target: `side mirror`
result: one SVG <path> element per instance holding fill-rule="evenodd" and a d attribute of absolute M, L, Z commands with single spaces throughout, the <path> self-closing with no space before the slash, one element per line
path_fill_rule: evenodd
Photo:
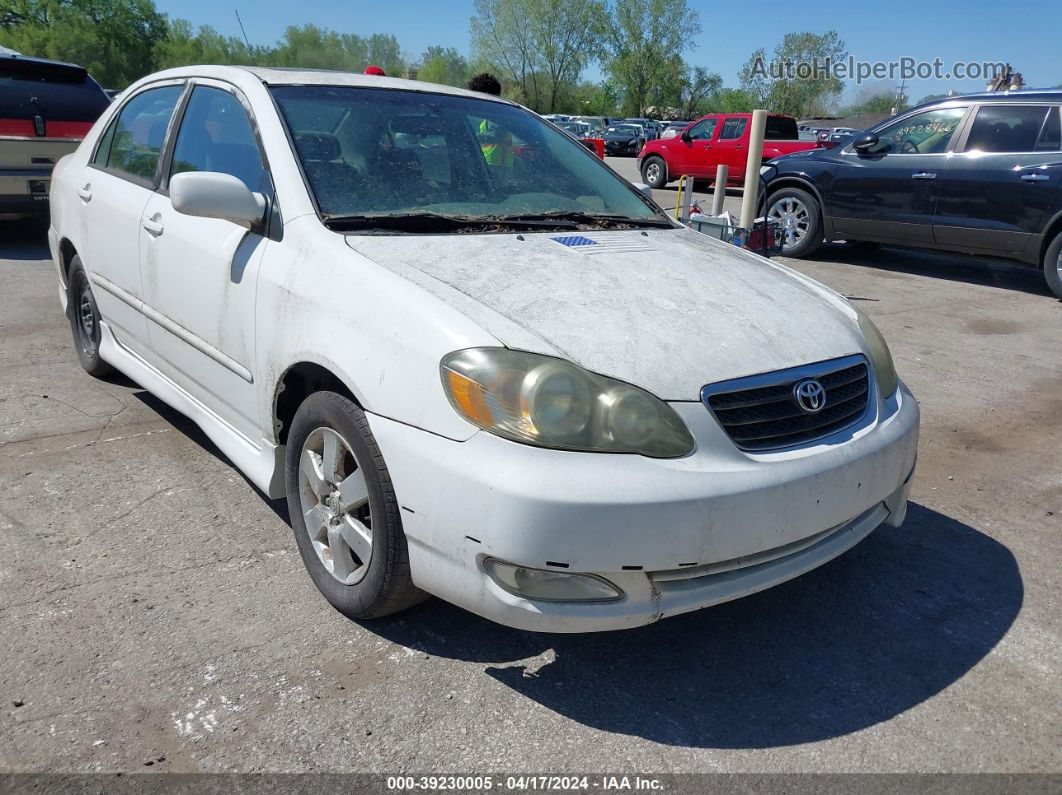
<path fill-rule="evenodd" d="M 200 217 L 223 219 L 249 226 L 262 221 L 267 206 L 263 194 L 251 192 L 242 181 L 232 175 L 216 172 L 183 172 L 173 176 L 169 183 L 170 201 L 175 210 L 183 214 Z"/>
<path fill-rule="evenodd" d="M 642 183 L 635 183 L 634 186 L 642 195 L 651 200 L 654 198 L 652 188 L 648 184 Z"/>
<path fill-rule="evenodd" d="M 683 130 L 680 136 L 681 140 L 688 143 L 692 140 L 690 135 L 687 130 Z"/>
<path fill-rule="evenodd" d="M 854 150 L 862 154 L 866 154 L 870 148 L 874 147 L 879 143 L 879 139 L 877 135 L 873 133 L 863 133 L 855 137 L 852 145 Z"/>

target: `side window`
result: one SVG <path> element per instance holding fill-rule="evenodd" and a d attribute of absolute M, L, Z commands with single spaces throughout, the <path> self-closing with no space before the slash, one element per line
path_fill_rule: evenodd
<path fill-rule="evenodd" d="M 1062 151 L 1062 121 L 1060 121 L 1060 108 L 1056 106 L 1049 109 L 1049 113 L 1037 142 L 1036 150 L 1054 152 Z"/>
<path fill-rule="evenodd" d="M 95 165 L 105 167 L 109 157 L 114 134 L 118 121 L 117 117 L 109 123 L 97 146 L 96 152 L 91 162 Z"/>
<path fill-rule="evenodd" d="M 713 137 L 717 124 L 717 119 L 705 119 L 698 122 L 688 129 L 688 137 L 692 140 L 709 140 Z"/>
<path fill-rule="evenodd" d="M 987 105 L 979 108 L 966 143 L 965 150 L 970 151 L 1009 153 L 1029 153 L 1037 150 L 1039 140 L 1047 119 L 1048 108 L 1043 106 L 1027 106 Z"/>
<path fill-rule="evenodd" d="M 135 96 L 122 108 L 111 130 L 106 162 L 108 169 L 141 181 L 152 182 L 161 153 L 167 129 L 175 107 L 184 87 L 180 85 L 171 85 L 145 91 Z"/>
<path fill-rule="evenodd" d="M 743 118 L 730 118 L 724 122 L 720 136 L 720 140 L 729 140 L 740 139 L 744 134 L 747 124 L 747 119 Z"/>
<path fill-rule="evenodd" d="M 191 171 L 208 171 L 228 174 L 240 179 L 251 191 L 262 191 L 265 172 L 260 150 L 249 118 L 244 108 L 237 98 L 227 91 L 207 86 L 195 86 L 185 111 L 175 143 L 170 175 Z"/>
<path fill-rule="evenodd" d="M 949 109 L 932 110 L 910 116 L 876 131 L 880 143 L 865 151 L 869 154 L 931 154 L 944 153 L 959 124 L 966 113 L 966 108 L 953 108 Z"/>

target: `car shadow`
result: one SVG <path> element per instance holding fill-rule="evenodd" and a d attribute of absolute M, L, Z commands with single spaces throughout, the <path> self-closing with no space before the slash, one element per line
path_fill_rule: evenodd
<path fill-rule="evenodd" d="M 970 526 L 914 503 L 901 529 L 881 528 L 844 556 L 798 579 L 753 596 L 635 630 L 587 635 L 548 635 L 509 630 L 435 599 L 400 617 L 362 624 L 382 637 L 425 653 L 485 664 L 484 673 L 532 701 L 587 726 L 671 745 L 704 748 L 764 748 L 812 742 L 858 731 L 894 717 L 936 695 L 963 676 L 996 646 L 1017 617 L 1023 601 L 1023 583 L 1015 560 L 1008 548 Z"/>
<path fill-rule="evenodd" d="M 0 259 L 23 261 L 47 260 L 51 257 L 47 237 L 47 222 L 36 218 L 17 220 L 0 220 Z"/>
<path fill-rule="evenodd" d="M 1001 260 L 902 247 L 862 248 L 841 243 L 823 245 L 814 256 L 815 261 L 828 262 L 980 285 L 1046 296 L 1051 295 L 1040 269 L 1032 266 Z"/>

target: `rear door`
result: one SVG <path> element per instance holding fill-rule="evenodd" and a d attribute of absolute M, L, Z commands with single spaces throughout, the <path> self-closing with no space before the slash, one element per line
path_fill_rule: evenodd
<path fill-rule="evenodd" d="M 878 144 L 862 153 L 856 152 L 849 146 L 842 153 L 842 163 L 836 168 L 833 180 L 824 196 L 827 214 L 831 216 L 836 236 L 852 239 L 916 244 L 933 242 L 933 220 L 939 190 L 956 137 L 970 109 L 964 105 L 927 110 L 908 115 L 875 131 L 879 138 Z"/>
<path fill-rule="evenodd" d="M 0 212 L 17 212 L 46 207 L 51 171 L 58 159 L 73 151 L 110 102 L 103 91 L 81 67 L 26 58 L 0 57 Z"/>
<path fill-rule="evenodd" d="M 1017 255 L 1031 247 L 1039 254 L 1037 235 L 1062 185 L 1062 132 L 1059 106 L 1055 104 L 984 103 L 978 107 L 971 123 L 942 177 L 933 232 L 938 243 L 1009 256 Z"/>
<path fill-rule="evenodd" d="M 142 212 L 153 192 L 166 137 L 174 110 L 184 89 L 183 81 L 174 81 L 145 89 L 128 99 L 100 138 L 90 164 L 78 175 L 72 175 L 86 222 L 86 248 L 81 253 L 101 315 L 121 344 L 136 351 L 148 361 L 154 361 L 150 348 L 142 304 L 144 295 L 140 272 L 140 249 L 147 232 L 142 226 Z"/>
<path fill-rule="evenodd" d="M 263 225 L 250 230 L 232 221 L 185 215 L 174 210 L 168 194 L 169 179 L 177 173 L 196 171 L 220 172 L 239 178 L 250 190 L 272 196 L 270 177 L 246 101 L 232 86 L 219 81 L 197 80 L 175 127 L 173 150 L 158 189 L 142 210 L 142 223 L 146 231 L 141 247 L 141 267 L 150 338 L 161 371 L 252 440 L 261 435 L 253 383 L 255 304 L 258 271 L 267 242 Z"/>
<path fill-rule="evenodd" d="M 747 148 L 748 118 L 743 116 L 733 116 L 725 119 L 719 132 L 718 139 L 714 145 L 715 164 L 725 164 L 729 169 L 729 182 L 742 182 L 744 178 L 747 155 Z M 714 176 L 714 168 L 711 174 L 705 176 Z"/>

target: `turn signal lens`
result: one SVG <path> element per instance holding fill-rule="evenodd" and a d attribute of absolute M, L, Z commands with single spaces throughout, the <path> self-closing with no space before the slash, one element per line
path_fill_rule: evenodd
<path fill-rule="evenodd" d="M 643 389 L 595 374 L 562 359 L 500 348 L 474 348 L 455 352 L 442 359 L 441 370 L 443 385 L 454 408 L 470 422 L 494 434 L 517 441 L 548 448 L 586 451 L 636 453 L 657 458 L 681 457 L 695 449 L 692 435 L 672 408 Z"/>
<path fill-rule="evenodd" d="M 598 602 L 613 601 L 623 597 L 623 592 L 610 582 L 596 575 L 550 571 L 520 566 L 489 557 L 483 564 L 489 576 L 503 589 L 518 596 L 533 600 L 552 602 Z"/>

